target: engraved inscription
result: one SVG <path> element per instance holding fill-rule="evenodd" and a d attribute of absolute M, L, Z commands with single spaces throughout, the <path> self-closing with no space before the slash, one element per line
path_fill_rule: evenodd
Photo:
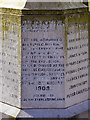
<path fill-rule="evenodd" d="M 63 107 L 65 98 L 64 97 L 64 90 L 63 92 L 65 73 L 65 59 L 64 50 L 65 30 L 65 25 L 61 22 L 63 21 L 58 21 L 56 24 L 56 21 L 49 21 L 48 20 L 49 24 L 48 26 L 47 21 L 42 22 L 41 20 L 39 24 L 39 26 L 37 21 L 34 21 L 33 25 L 32 25 L 31 21 L 23 21 L 22 30 L 23 36 L 22 39 L 22 87 L 23 85 L 22 103 L 24 107 L 31 107 L 27 105 L 30 104 L 32 108 L 33 107 L 39 107 L 41 101 L 46 103 L 41 105 L 40 107 L 45 108 L 50 106 L 50 107 L 55 107 L 59 105 L 61 106 L 58 107 Z M 23 33 L 23 32 L 27 31 L 27 35 Z M 57 94 L 57 92 L 61 91 L 60 94 Z M 53 103 L 53 105 L 51 106 L 51 100 Z M 29 91 L 27 95 L 26 92 L 26 91 Z M 61 103 L 63 104 L 60 105 L 60 102 Z"/>
<path fill-rule="evenodd" d="M 77 99 L 78 102 L 84 101 L 84 100 L 88 99 L 88 89 L 89 91 L 88 84 L 88 60 L 89 62 L 88 53 L 88 26 L 87 22 L 83 22 L 85 23 L 69 24 L 68 27 L 68 32 L 67 37 L 68 41 L 67 52 L 67 56 L 68 60 L 67 58 L 66 69 L 66 85 L 67 83 L 66 90 L 66 104 L 69 105 L 69 104 L 72 105 L 76 103 L 75 99 Z M 70 101 L 72 102 L 69 102 Z"/>
<path fill-rule="evenodd" d="M 0 96 L 0 101 L 19 107 L 20 103 L 19 104 L 20 100 L 20 95 L 19 97 L 20 89 L 20 83 L 19 85 L 20 79 L 20 74 L 19 67 L 20 69 L 19 62 L 19 24 L 11 22 L 15 19 L 12 19 L 12 21 L 8 21 L 7 18 L 9 17 L 4 18 L 4 17 L 3 15 L 3 20 L 2 24 L 0 24 L 1 27 L 0 26 L 0 32 L 1 34 L 1 29 L 2 27 L 2 33 L 0 37 L 1 37 L 0 44 L 0 72 L 2 72 L 2 74 L 0 74 L 0 79 L 2 79 L 2 82 L 0 82 L 0 88 L 2 88 L 2 94 L 1 92 L 2 100 L 1 98 Z"/>

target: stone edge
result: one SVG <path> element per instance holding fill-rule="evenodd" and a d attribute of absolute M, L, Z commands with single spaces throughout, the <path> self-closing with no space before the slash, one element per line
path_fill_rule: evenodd
<path fill-rule="evenodd" d="M 4 14 L 15 15 L 21 16 L 26 15 L 59 15 L 72 14 L 78 13 L 89 12 L 89 7 L 83 7 L 77 8 L 67 9 L 57 10 L 59 9 L 55 10 L 55 9 L 50 10 L 46 9 L 48 10 L 40 9 L 42 10 L 38 9 L 40 10 L 33 9 L 35 10 L 24 9 L 20 10 L 20 9 L 4 8 L 1 8 L 0 6 L 0 14 Z"/>
<path fill-rule="evenodd" d="M 3 103 L 0 102 L 0 112 L 15 118 L 69 118 L 84 112 L 89 110 L 90 109 L 90 105 L 88 104 L 90 104 L 90 100 L 89 100 L 82 102 L 78 104 L 72 106 L 64 109 L 21 109 L 11 106 L 7 104 Z"/>

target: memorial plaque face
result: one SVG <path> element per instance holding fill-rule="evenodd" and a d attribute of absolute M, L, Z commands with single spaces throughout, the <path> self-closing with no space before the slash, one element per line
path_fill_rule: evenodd
<path fill-rule="evenodd" d="M 85 14 L 79 15 L 73 15 L 68 17 L 68 23 L 67 40 L 68 41 L 67 48 L 67 55 L 66 68 L 66 72 L 65 89 L 65 99 L 66 107 L 69 106 L 79 103 L 88 99 L 88 89 L 89 91 L 88 84 L 88 62 L 89 58 L 88 47 L 88 17 L 86 13 Z"/>
<path fill-rule="evenodd" d="M 2 15 L 2 19 L 0 21 L 0 27 L 1 25 L 0 30 L 0 72 L 3 72 L 0 75 L 0 88 L 2 88 L 2 95 L 1 94 L 2 97 L 2 100 L 1 97 L 0 97 L 0 101 L 4 102 L 17 107 L 20 107 L 20 68 L 19 70 L 20 66 L 19 55 L 20 55 L 19 53 L 20 49 L 18 48 L 20 48 L 19 43 L 20 45 L 19 41 L 20 40 L 19 36 L 20 38 L 19 32 L 20 34 L 19 21 L 20 21 L 19 17 L 15 16 L 7 15 Z M 18 22 L 16 22 L 17 20 L 18 18 Z M 2 27 L 2 31 L 1 33 L 1 29 Z"/>
<path fill-rule="evenodd" d="M 63 108 L 65 104 L 64 84 L 65 70 L 65 25 L 63 22 L 63 20 L 57 20 L 57 21 L 52 18 L 52 19 L 45 18 L 45 16 L 41 17 L 37 17 L 36 15 L 34 20 L 33 20 L 27 16 L 26 16 L 22 18 L 22 41 L 21 46 L 22 63 L 21 61 L 22 67 L 21 71 L 22 73 L 22 78 L 21 76 L 22 82 L 22 107 L 25 108 Z M 43 19 L 44 17 L 44 21 Z"/>
<path fill-rule="evenodd" d="M 63 108 L 71 106 L 79 103 L 88 99 L 88 90 L 90 89 L 88 86 L 88 62 L 89 58 L 88 54 L 88 18 L 86 13 L 84 14 L 77 14 L 61 16 L 43 16 L 45 15 L 40 16 L 34 15 L 36 16 L 28 16 L 26 15 L 21 17 L 9 15 L 9 20 L 8 15 L 4 15 L 0 16 L 0 54 L 0 97 L 1 95 L 0 100 L 1 101 L 17 107 L 28 108 Z"/>

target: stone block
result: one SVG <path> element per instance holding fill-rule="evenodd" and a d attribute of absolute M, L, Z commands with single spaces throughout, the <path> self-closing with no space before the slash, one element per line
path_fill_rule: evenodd
<path fill-rule="evenodd" d="M 0 83 L 0 87 L 1 91 L 0 96 L 1 96 L 0 101 L 11 106 L 19 113 L 21 109 L 27 111 L 24 111 L 26 116 L 28 116 L 27 110 L 52 109 L 63 109 L 67 111 L 71 107 L 79 104 L 83 102 L 88 100 L 88 90 L 90 89 L 88 85 L 89 49 L 89 35 L 88 28 L 89 24 L 88 19 L 88 8 L 81 3 L 51 3 L 49 6 L 49 3 L 30 3 L 23 1 L 21 5 L 19 0 L 18 0 L 11 8 L 7 1 L 2 2 L 0 6 L 0 37 L 0 79 L 1 79 Z M 8 114 L 12 111 L 7 106 L 8 112 Z M 65 116 L 69 116 L 69 112 L 67 112 Z M 15 112 L 12 116 L 17 116 Z M 72 107 L 73 111 L 76 110 Z M 16 110 L 17 107 L 20 110 Z M 22 115 L 22 113 L 19 114 Z"/>

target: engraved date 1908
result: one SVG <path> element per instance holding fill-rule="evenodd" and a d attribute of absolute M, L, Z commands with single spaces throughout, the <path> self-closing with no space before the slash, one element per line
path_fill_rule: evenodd
<path fill-rule="evenodd" d="M 46 90 L 50 90 L 50 86 L 36 86 L 36 90 L 38 90 L 41 91 L 39 90 L 45 91 Z"/>

